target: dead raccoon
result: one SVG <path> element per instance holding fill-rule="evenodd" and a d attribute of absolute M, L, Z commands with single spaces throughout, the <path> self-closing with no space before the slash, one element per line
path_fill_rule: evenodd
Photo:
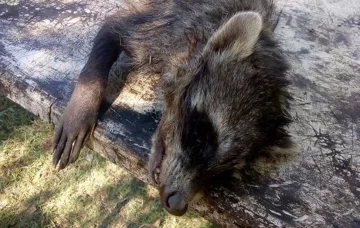
<path fill-rule="evenodd" d="M 144 72 L 149 72 L 161 75 L 160 84 L 164 98 L 164 106 L 161 120 L 153 138 L 152 154 L 149 163 L 149 172 L 152 180 L 159 186 L 162 205 L 172 214 L 181 215 L 186 212 L 188 204 L 201 189 L 214 178 L 227 171 L 239 168 L 245 163 L 247 158 L 255 156 L 260 151 L 272 150 L 276 147 L 286 148 L 291 145 L 290 137 L 284 128 L 291 122 L 288 111 L 291 97 L 287 91 L 288 81 L 286 77 L 288 66 L 272 34 L 274 26 L 274 6 L 271 0 L 153 0 L 146 0 L 141 2 L 129 4 L 126 9 L 108 18 L 95 39 L 89 59 L 81 73 L 73 94 L 54 137 L 54 164 L 62 168 L 76 160 L 85 138 L 96 121 L 98 109 L 104 96 L 109 70 L 121 52 L 125 52 L 131 57 L 136 68 Z"/>

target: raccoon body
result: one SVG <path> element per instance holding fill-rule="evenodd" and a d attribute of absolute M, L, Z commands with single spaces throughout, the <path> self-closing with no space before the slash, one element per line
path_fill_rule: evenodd
<path fill-rule="evenodd" d="M 198 192 L 214 178 L 227 171 L 241 167 L 248 159 L 263 151 L 289 147 L 291 143 L 290 138 L 285 128 L 291 121 L 288 113 L 290 96 L 287 90 L 289 82 L 286 77 L 288 65 L 273 35 L 274 23 L 274 6 L 271 0 L 150 0 L 129 3 L 118 13 L 109 17 L 97 36 L 87 64 L 82 72 L 72 98 L 64 115 L 62 123 L 54 141 L 55 148 L 54 163 L 64 167 L 67 163 L 76 160 L 78 151 L 75 143 L 75 151 L 68 146 L 59 147 L 63 134 L 79 134 L 94 121 L 94 113 L 102 99 L 109 69 L 120 53 L 124 51 L 132 58 L 134 67 L 143 72 L 160 75 L 159 87 L 164 98 L 163 115 L 153 138 L 152 152 L 149 162 L 149 173 L 152 180 L 159 186 L 161 202 L 169 213 L 180 216 L 186 212 L 188 204 Z M 79 122 L 74 119 L 80 111 L 88 113 L 91 118 Z M 89 95 L 79 95 L 85 88 L 93 88 Z"/>

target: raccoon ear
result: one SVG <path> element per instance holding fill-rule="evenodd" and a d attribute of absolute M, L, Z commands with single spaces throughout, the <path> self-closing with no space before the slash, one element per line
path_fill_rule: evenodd
<path fill-rule="evenodd" d="M 215 32 L 210 38 L 204 50 L 215 51 L 228 50 L 232 51 L 236 54 L 239 54 L 242 59 L 252 54 L 254 46 L 258 40 L 263 25 L 262 23 L 262 19 L 259 13 L 253 12 L 240 12 L 231 17 L 228 21 Z"/>

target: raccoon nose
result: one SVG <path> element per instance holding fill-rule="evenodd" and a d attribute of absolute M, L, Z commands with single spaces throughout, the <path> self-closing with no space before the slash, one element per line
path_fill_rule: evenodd
<path fill-rule="evenodd" d="M 164 194 L 165 204 L 164 203 L 165 208 L 170 214 L 178 216 L 182 216 L 187 210 L 188 205 L 187 204 L 182 196 L 179 192 L 173 192 L 166 194 L 166 193 Z"/>

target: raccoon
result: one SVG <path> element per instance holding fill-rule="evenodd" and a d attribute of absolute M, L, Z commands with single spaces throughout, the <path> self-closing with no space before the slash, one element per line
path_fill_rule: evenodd
<path fill-rule="evenodd" d="M 287 89 L 289 82 L 286 76 L 289 66 L 273 34 L 275 23 L 274 3 L 270 0 L 146 0 L 127 4 L 122 11 L 108 17 L 96 37 L 88 60 L 81 73 L 72 96 L 55 134 L 53 144 L 54 150 L 53 163 L 62 169 L 77 159 L 86 137 L 94 125 L 100 105 L 103 99 L 110 68 L 123 51 L 131 57 L 134 67 L 142 72 L 160 76 L 159 86 L 164 101 L 161 119 L 152 139 L 152 148 L 148 166 L 150 178 L 159 187 L 161 203 L 168 212 L 174 215 L 181 216 L 187 211 L 188 205 L 213 179 L 226 172 L 242 168 L 250 158 L 255 157 L 261 152 L 273 150 L 277 148 L 286 149 L 292 146 L 291 138 L 286 129 L 291 120 L 289 113 L 291 97 Z"/>

